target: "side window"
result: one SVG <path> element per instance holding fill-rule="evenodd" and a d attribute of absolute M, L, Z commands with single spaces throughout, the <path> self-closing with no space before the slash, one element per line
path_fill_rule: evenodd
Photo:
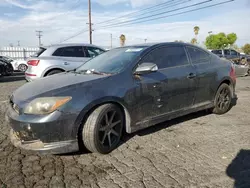
<path fill-rule="evenodd" d="M 85 57 L 84 51 L 82 47 L 80 46 L 71 46 L 73 47 L 68 47 L 58 48 L 53 54 L 53 56 L 71 57 Z"/>
<path fill-rule="evenodd" d="M 231 50 L 231 55 L 235 55 L 235 57 L 238 53 L 234 50 Z"/>
<path fill-rule="evenodd" d="M 226 55 L 230 55 L 230 50 L 224 50 L 224 54 Z"/>
<path fill-rule="evenodd" d="M 193 63 L 194 64 L 204 63 L 205 61 L 203 60 L 209 60 L 210 57 L 209 54 L 202 50 L 194 47 L 187 47 L 187 50 L 190 56 L 191 60 Z"/>
<path fill-rule="evenodd" d="M 160 69 L 166 68 L 179 66 L 186 65 L 188 64 L 188 60 L 185 52 L 184 47 L 178 46 L 174 46 L 172 47 L 163 47 L 155 49 L 148 54 L 143 58 L 142 63 L 145 62 L 150 62 L 155 63 L 158 67 Z"/>
<path fill-rule="evenodd" d="M 222 55 L 222 50 L 212 50 L 212 53 L 219 55 Z"/>
<path fill-rule="evenodd" d="M 92 47 L 86 47 L 88 53 L 91 58 L 92 58 L 99 55 L 104 52 L 103 50 L 98 48 Z"/>

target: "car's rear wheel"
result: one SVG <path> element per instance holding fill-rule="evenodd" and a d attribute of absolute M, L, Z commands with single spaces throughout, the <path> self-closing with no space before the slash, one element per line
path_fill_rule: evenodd
<path fill-rule="evenodd" d="M 83 141 L 84 145 L 89 151 L 104 154 L 106 154 L 110 152 L 115 149 L 118 145 L 120 141 L 124 124 L 124 115 L 121 109 L 117 106 L 113 104 L 105 104 L 101 106 L 100 106 L 93 111 L 89 116 L 87 119 L 86 123 L 83 125 L 82 136 Z"/>
<path fill-rule="evenodd" d="M 57 70 L 53 70 L 47 73 L 46 76 L 50 76 L 56 74 L 62 73 L 64 71 L 60 70 L 56 69 Z"/>
<path fill-rule="evenodd" d="M 20 64 L 18 67 L 18 70 L 22 72 L 25 72 L 27 70 L 28 66 L 24 64 Z"/>
<path fill-rule="evenodd" d="M 231 89 L 229 85 L 225 83 L 223 83 L 218 89 L 216 94 L 214 104 L 215 106 L 213 110 L 213 113 L 218 114 L 223 114 L 229 111 L 232 103 L 232 93 Z"/>

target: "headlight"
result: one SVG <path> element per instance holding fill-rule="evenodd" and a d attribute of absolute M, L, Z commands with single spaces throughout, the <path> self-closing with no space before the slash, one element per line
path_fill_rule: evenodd
<path fill-rule="evenodd" d="M 24 113 L 27 114 L 48 114 L 54 111 L 65 104 L 73 98 L 71 97 L 44 97 L 42 98 L 38 98 L 31 101 L 24 109 Z"/>

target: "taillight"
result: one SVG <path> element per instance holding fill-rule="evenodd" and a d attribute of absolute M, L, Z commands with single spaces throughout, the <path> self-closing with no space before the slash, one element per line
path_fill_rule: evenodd
<path fill-rule="evenodd" d="M 33 66 L 37 66 L 38 65 L 40 60 L 30 60 L 26 63 L 29 65 Z"/>
<path fill-rule="evenodd" d="M 234 66 L 232 64 L 230 71 L 230 76 L 235 83 L 236 81 L 236 75 Z"/>

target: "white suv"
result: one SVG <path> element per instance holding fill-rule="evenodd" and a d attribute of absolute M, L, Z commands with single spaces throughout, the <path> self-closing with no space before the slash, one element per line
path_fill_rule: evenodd
<path fill-rule="evenodd" d="M 106 51 L 103 48 L 88 44 L 57 44 L 59 45 L 54 45 L 47 47 L 41 47 L 40 50 L 29 58 L 27 63 L 29 67 L 25 73 L 25 77 L 27 81 L 32 81 L 36 79 L 63 72 L 66 71 L 72 70 L 80 66 L 88 60 Z"/>

